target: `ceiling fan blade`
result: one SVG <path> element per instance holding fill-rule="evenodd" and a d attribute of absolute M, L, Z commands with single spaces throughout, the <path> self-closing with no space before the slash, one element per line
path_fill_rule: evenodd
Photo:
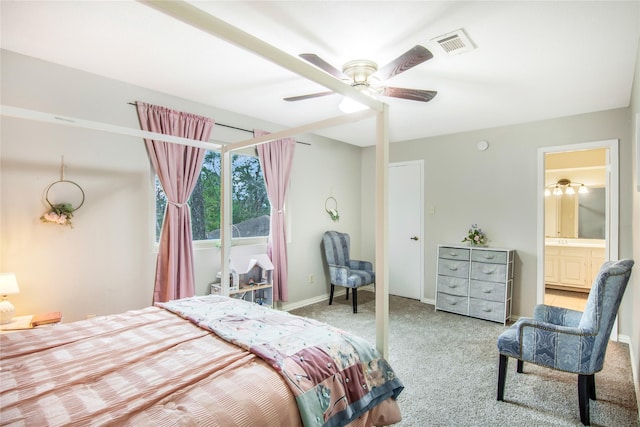
<path fill-rule="evenodd" d="M 424 62 L 432 58 L 433 54 L 423 46 L 417 45 L 412 48 L 391 62 L 379 69 L 374 75 L 376 77 L 382 81 L 386 80 Z"/>
<path fill-rule="evenodd" d="M 326 91 L 328 92 L 323 92 L 311 94 L 297 96 L 284 98 L 284 101 L 297 101 L 314 98 L 334 94 L 334 92 L 332 91 Z"/>
<path fill-rule="evenodd" d="M 299 55 L 302 58 L 319 68 L 339 79 L 350 79 L 344 73 L 325 61 L 317 55 L 310 53 L 304 53 Z"/>
<path fill-rule="evenodd" d="M 393 87 L 382 87 L 380 90 L 380 95 L 399 98 L 423 102 L 428 102 L 433 99 L 437 95 L 437 91 L 424 90 L 416 89 L 412 89 Z"/>

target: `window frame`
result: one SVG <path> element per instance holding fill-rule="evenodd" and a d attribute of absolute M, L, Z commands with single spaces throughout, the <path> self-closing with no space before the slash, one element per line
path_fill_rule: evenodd
<path fill-rule="evenodd" d="M 158 253 L 159 243 L 159 237 L 156 236 L 157 211 L 156 184 L 157 175 L 151 162 L 149 160 L 150 174 L 149 179 L 150 183 L 149 202 L 151 216 L 151 220 L 149 226 L 149 231 L 151 238 L 154 252 Z M 231 246 L 242 245 L 267 244 L 269 238 L 269 234 L 265 236 L 237 237 L 231 237 Z M 192 239 L 192 246 L 194 250 L 207 250 L 215 248 L 220 248 L 221 242 L 219 237 L 214 239 L 200 239 L 198 240 Z M 234 151 L 233 155 L 244 155 L 258 158 L 257 150 L 253 147 L 248 147 Z M 207 149 L 207 151 L 216 151 L 221 154 L 221 150 L 213 150 Z"/>

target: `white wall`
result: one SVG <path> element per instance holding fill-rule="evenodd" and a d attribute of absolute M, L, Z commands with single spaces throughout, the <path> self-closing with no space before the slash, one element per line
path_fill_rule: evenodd
<path fill-rule="evenodd" d="M 513 315 L 519 316 L 531 315 L 536 301 L 537 233 L 537 151 L 539 147 L 613 139 L 620 139 L 620 257 L 632 257 L 631 221 L 632 217 L 631 190 L 631 137 L 629 129 L 629 108 L 544 121 L 395 143 L 390 145 L 390 162 L 425 159 L 425 299 L 435 299 L 436 245 L 440 243 L 457 243 L 461 241 L 470 225 L 476 223 L 488 234 L 490 246 L 516 249 Z M 620 319 L 621 334 L 631 334 L 633 309 L 631 292 L 624 298 Z M 479 140 L 487 140 L 490 145 L 487 151 L 478 151 L 476 145 Z M 369 169 L 363 165 L 363 186 L 368 182 Z M 371 147 L 362 155 L 373 160 Z M 435 214 L 428 214 L 430 207 L 435 207 Z M 363 240 L 368 233 L 363 232 Z"/>
<path fill-rule="evenodd" d="M 10 297 L 19 315 L 58 310 L 62 311 L 65 321 L 80 320 L 91 314 L 115 313 L 151 304 L 156 258 L 153 229 L 153 193 L 150 167 L 141 139 L 119 135 L 2 116 L 0 156 L 0 272 L 16 272 L 21 292 Z M 320 251 L 321 232 L 334 228 L 351 233 L 358 243 L 360 230 L 360 148 L 313 135 L 301 135 L 298 139 L 311 145 L 297 144 L 288 206 L 291 222 L 289 241 L 290 277 L 290 305 L 324 298 L 329 292 Z M 27 57 L 2 50 L 2 104 L 139 129 L 135 108 L 127 103 L 138 100 L 211 117 L 218 122 L 249 129 L 260 128 L 274 132 L 282 127 L 182 99 Z M 65 159 L 67 178 L 81 185 L 86 195 L 85 204 L 76 212 L 73 229 L 40 222 L 39 217 L 47 210 L 42 195 L 47 185 L 59 178 L 60 155 Z M 220 251 L 212 245 L 206 248 L 196 244 L 194 255 L 197 294 L 205 294 L 220 268 Z M 212 138 L 227 141 L 247 140 L 251 134 L 214 127 Z M 333 223 L 324 210 L 324 201 L 331 194 L 339 201 L 340 223 Z M 314 274 L 314 284 L 308 284 L 308 274 Z"/>

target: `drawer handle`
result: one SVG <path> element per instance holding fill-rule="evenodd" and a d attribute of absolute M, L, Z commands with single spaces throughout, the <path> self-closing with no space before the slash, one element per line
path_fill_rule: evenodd
<path fill-rule="evenodd" d="M 486 259 L 490 260 L 496 258 L 493 255 L 487 254 L 483 257 Z"/>
<path fill-rule="evenodd" d="M 448 266 L 448 268 L 452 271 L 457 271 L 458 269 L 458 267 L 456 266 Z"/>
<path fill-rule="evenodd" d="M 493 311 L 492 310 L 488 308 L 484 308 L 481 310 L 488 313 Z"/>
<path fill-rule="evenodd" d="M 450 288 L 455 288 L 459 286 L 455 284 L 451 284 L 447 283 L 446 286 L 448 286 Z"/>
<path fill-rule="evenodd" d="M 449 255 L 454 257 L 458 256 L 458 254 L 454 252 L 450 252 L 450 253 Z"/>
<path fill-rule="evenodd" d="M 456 305 L 457 303 L 457 301 L 452 299 L 451 299 L 447 302 L 451 305 Z"/>
<path fill-rule="evenodd" d="M 492 289 L 491 289 L 486 289 L 482 291 L 487 294 L 494 292 L 493 291 Z"/>
<path fill-rule="evenodd" d="M 484 274 L 492 274 L 496 271 L 493 269 L 483 269 L 482 272 Z"/>

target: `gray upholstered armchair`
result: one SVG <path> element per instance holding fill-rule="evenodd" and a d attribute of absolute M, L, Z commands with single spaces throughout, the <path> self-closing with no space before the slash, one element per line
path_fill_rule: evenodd
<path fill-rule="evenodd" d="M 352 299 L 353 307 L 353 313 L 357 313 L 357 288 L 363 286 L 371 284 L 375 282 L 375 275 L 371 262 L 365 261 L 351 260 L 349 255 L 350 249 L 350 238 L 348 234 L 335 231 L 326 231 L 323 236 L 323 246 L 325 254 L 325 258 L 328 265 L 331 285 L 330 294 L 329 305 L 332 304 L 335 285 L 346 287 L 346 298 L 349 299 L 349 289 L 353 289 L 353 295 Z"/>
<path fill-rule="evenodd" d="M 543 305 L 536 306 L 533 318 L 521 318 L 498 337 L 499 363 L 497 400 L 503 401 L 508 357 L 518 359 L 517 372 L 522 374 L 524 361 L 562 371 L 578 374 L 578 392 L 581 423 L 590 425 L 589 399 L 596 400 L 594 374 L 602 370 L 607 346 L 614 321 L 634 264 L 633 260 L 622 260 L 617 262 L 605 262 L 592 286 L 584 312 Z"/>

